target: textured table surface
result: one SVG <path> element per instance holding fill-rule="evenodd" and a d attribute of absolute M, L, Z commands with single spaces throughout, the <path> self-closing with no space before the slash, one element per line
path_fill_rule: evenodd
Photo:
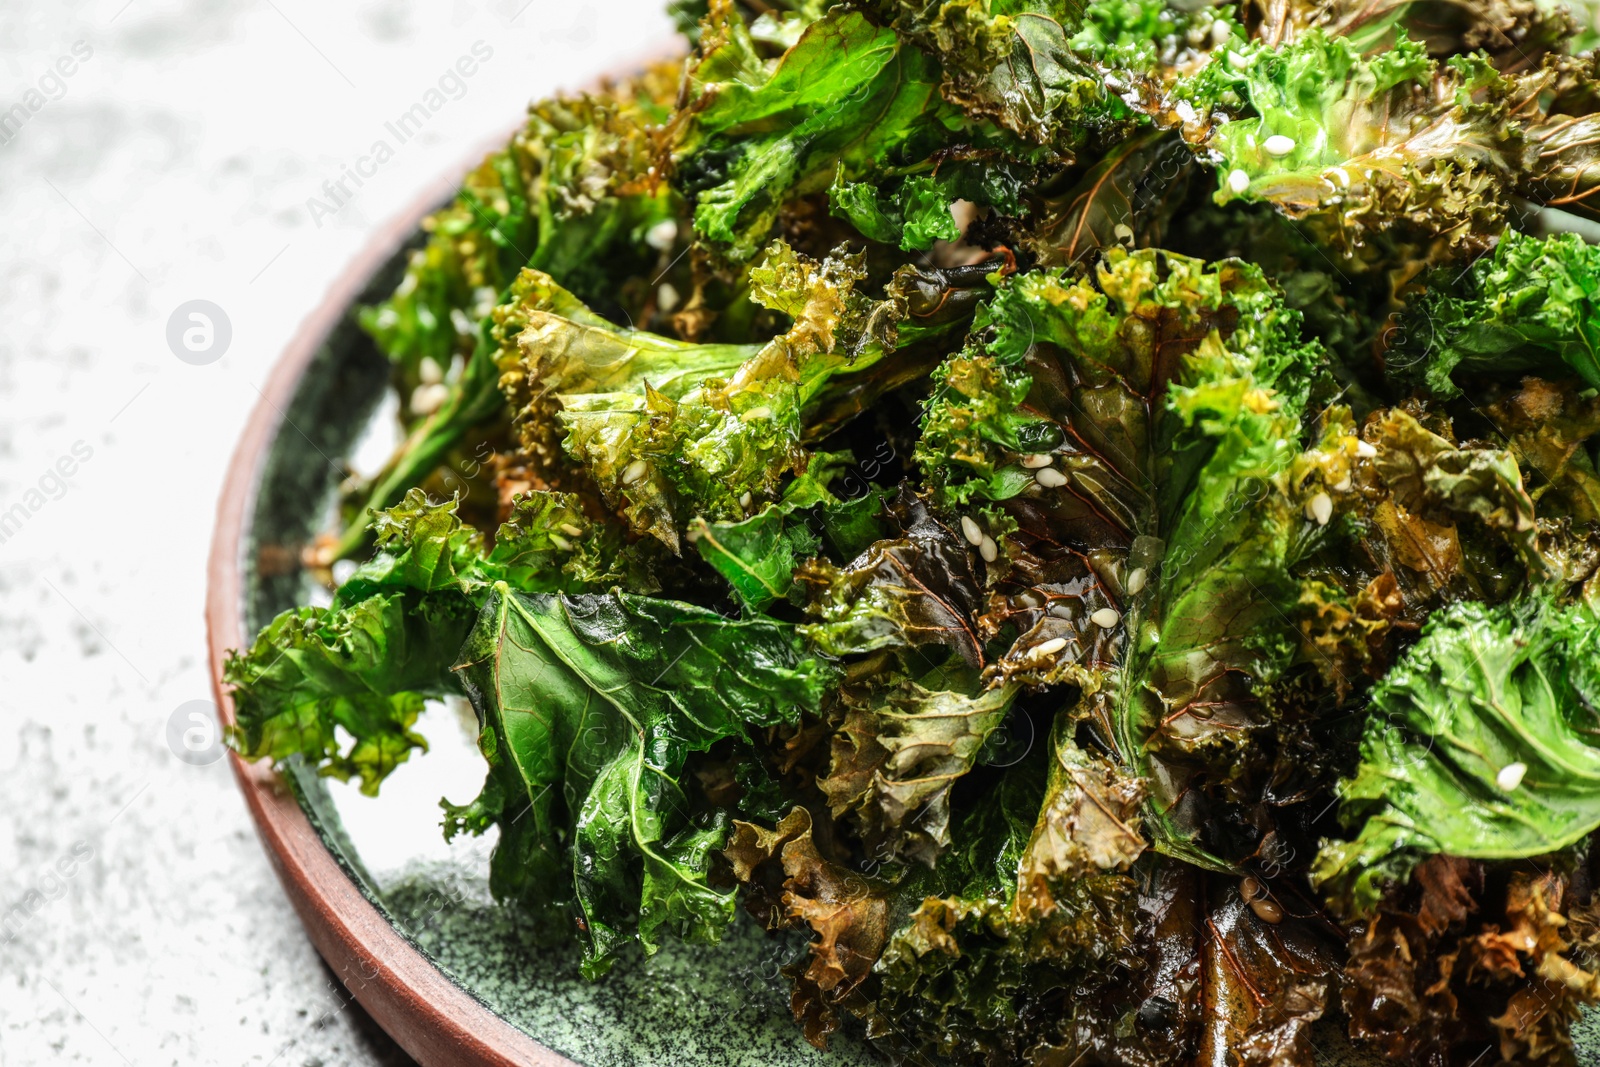
<path fill-rule="evenodd" d="M 381 0 L 332 5 L 304 0 L 98 0 L 88 3 L 7 0 L 0 22 L 0 567 L 0 1009 L 0 1064 L 363 1065 L 408 1062 L 335 985 L 303 935 L 261 850 L 224 761 L 194 767 L 173 755 L 168 724 L 186 703 L 208 698 L 202 615 L 205 557 L 222 471 L 269 367 L 304 313 L 382 221 L 516 120 L 524 100 L 644 56 L 671 31 L 656 2 Z M 179 361 L 165 339 L 172 311 L 197 298 L 221 307 L 233 333 L 225 354 L 206 366 Z M 338 198 L 323 190 L 384 140 L 393 155 Z M 402 145 L 386 126 L 419 103 L 429 118 Z"/>

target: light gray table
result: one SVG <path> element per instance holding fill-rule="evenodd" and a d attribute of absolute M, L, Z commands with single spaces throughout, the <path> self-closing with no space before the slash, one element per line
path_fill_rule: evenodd
<path fill-rule="evenodd" d="M 208 697 L 201 612 L 207 544 L 222 471 L 257 387 L 299 319 L 382 220 L 517 119 L 524 100 L 630 62 L 671 32 L 653 0 L 571 4 L 540 0 L 326 3 L 309 0 L 7 0 L 0 29 L 0 547 L 0 1064 L 359 1065 L 407 1062 L 323 971 L 272 875 L 224 763 L 188 766 L 168 746 L 168 722 L 185 703 Z M 173 309 L 197 298 L 222 307 L 233 336 L 220 360 L 200 367 L 178 360 L 164 336 Z M 395 154 L 333 202 L 322 183 L 339 179 L 385 138 Z M 385 124 L 437 98 L 422 131 L 399 144 Z M 466 76 L 446 74 L 481 41 L 493 51 Z"/>

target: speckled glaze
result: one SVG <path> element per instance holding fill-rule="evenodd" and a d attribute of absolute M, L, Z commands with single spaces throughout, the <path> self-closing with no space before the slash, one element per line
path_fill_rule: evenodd
<path fill-rule="evenodd" d="M 367 798 L 318 778 L 302 767 L 289 767 L 285 779 L 311 827 L 355 889 L 425 962 L 385 959 L 374 982 L 382 988 L 351 988 L 372 1009 L 364 992 L 387 998 L 388 1014 L 373 1012 L 391 1031 L 404 1030 L 404 1003 L 390 984 L 409 984 L 413 1012 L 431 996 L 417 981 L 417 966 L 437 968 L 435 975 L 467 993 L 464 1028 L 473 1031 L 472 1011 L 479 1011 L 484 1029 L 507 1024 L 536 1041 L 527 1055 L 547 1064 L 567 1059 L 588 1067 L 862 1065 L 880 1062 L 855 1033 L 838 1034 L 827 1054 L 806 1045 L 789 1015 L 782 966 L 806 952 L 801 939 L 767 937 L 743 916 L 720 946 L 667 945 L 656 957 L 626 957 L 598 983 L 581 979 L 572 941 L 543 935 L 488 897 L 485 841 L 440 846 L 437 823 L 419 819 L 403 793 L 428 786 L 398 784 L 412 769 L 403 768 L 381 798 Z M 252 634 L 278 611 L 315 600 L 320 592 L 295 564 L 301 547 L 330 521 L 338 473 L 333 462 L 348 456 L 376 417 L 387 383 L 386 362 L 354 324 L 347 311 L 392 289 L 413 240 L 396 252 L 370 257 L 343 315 L 325 318 L 282 408 L 267 418 L 272 432 L 257 463 L 246 465 L 256 479 L 241 508 L 233 610 L 244 635 Z M 423 1064 L 528 1062 L 518 1052 L 492 1057 L 464 1047 L 456 1059 L 448 1038 L 463 1028 L 435 1027 L 427 1041 L 395 1035 Z M 450 723 L 449 709 L 433 709 L 423 725 L 431 741 L 455 729 L 450 743 L 413 759 L 473 763 L 469 727 Z M 296 884 L 280 854 L 285 883 L 324 954 L 350 985 L 349 953 L 329 948 L 300 893 L 326 902 L 325 887 Z M 1320 1066 L 1353 1067 L 1372 1062 L 1354 1053 L 1336 1026 L 1326 1024 L 1315 1034 Z M 1579 1063 L 1600 1065 L 1600 1018 L 1590 1014 L 1578 1030 Z M 264 769 L 240 769 L 247 794 Z M 263 824 L 269 848 L 282 847 Z"/>

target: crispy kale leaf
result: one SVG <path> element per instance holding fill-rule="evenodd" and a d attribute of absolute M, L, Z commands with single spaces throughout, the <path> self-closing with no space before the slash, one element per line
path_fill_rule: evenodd
<path fill-rule="evenodd" d="M 1480 1058 L 1496 1050 L 1505 1063 L 1573 1064 L 1571 1027 L 1582 1004 L 1593 1004 L 1600 995 L 1593 957 L 1580 947 L 1593 923 L 1593 907 L 1564 875 L 1521 867 L 1505 874 L 1477 861 L 1439 855 L 1418 864 L 1409 885 L 1391 890 L 1367 922 L 1352 928 L 1342 997 L 1351 1036 L 1392 1061 L 1420 1063 Z"/>
<path fill-rule="evenodd" d="M 426 742 L 412 729 L 426 699 L 454 692 L 449 669 L 475 614 L 471 604 L 458 596 L 433 598 L 397 590 L 325 609 L 305 607 L 281 614 L 259 634 L 249 650 L 229 657 L 223 681 L 234 688 L 238 730 L 233 742 L 249 757 L 283 760 L 298 754 L 319 763 L 322 773 L 345 780 L 359 778 L 363 792 L 375 796 L 382 779 Z M 350 739 L 341 745 L 340 731 Z"/>
<path fill-rule="evenodd" d="M 1110 149 L 1063 194 L 1045 199 L 1036 207 L 1036 220 L 1022 235 L 1019 243 L 1044 267 L 1079 266 L 1091 264 L 1103 250 L 1113 247 L 1164 247 L 1161 235 L 1185 201 L 1181 193 L 1193 167 L 1192 156 L 1175 133 L 1151 129 L 1127 139 Z"/>
<path fill-rule="evenodd" d="M 1301 436 L 1300 415 L 1323 356 L 1298 339 L 1299 321 L 1260 274 L 1244 264 L 1205 265 L 1182 257 L 1112 250 L 1094 285 L 1040 273 L 1016 277 L 978 315 L 970 347 L 951 361 L 928 405 L 917 457 L 938 494 L 952 506 L 984 498 L 997 501 L 1016 529 L 1003 539 L 1010 570 L 997 580 L 981 625 L 985 640 L 1008 632 L 1012 644 L 992 665 L 993 676 L 1033 682 L 1075 681 L 1093 693 L 1102 727 L 1135 775 L 1154 778 L 1155 798 L 1146 815 L 1157 846 L 1212 864 L 1195 845 L 1192 778 L 1212 755 L 1224 777 L 1225 752 L 1265 724 L 1250 694 L 1250 680 L 1272 678 L 1293 656 L 1283 630 L 1299 589 L 1287 569 L 1314 525 L 1291 494 L 1287 476 Z"/>
<path fill-rule="evenodd" d="M 726 815 L 711 811 L 693 818 L 681 784 L 686 757 L 727 738 L 744 738 L 752 728 L 788 722 L 818 703 L 829 673 L 819 661 L 805 658 L 792 628 L 767 621 L 732 622 L 700 607 L 621 594 L 566 596 L 520 594 L 501 584 L 493 589 L 455 667 L 480 717 L 482 749 L 491 766 L 483 794 L 469 806 L 449 809 L 450 828 L 480 832 L 493 822 L 502 827 L 492 875 L 496 892 L 539 907 L 575 899 L 581 918 L 587 974 L 603 974 L 618 946 L 633 937 L 653 952 L 663 930 L 692 941 L 715 941 L 732 916 L 733 897 L 707 883 L 710 855 L 726 841 Z"/>
<path fill-rule="evenodd" d="M 691 523 L 687 534 L 701 557 L 727 580 L 740 604 L 751 611 L 763 611 L 776 602 L 787 600 L 799 563 L 818 555 L 825 544 L 833 556 L 852 559 L 865 545 L 877 539 L 882 525 L 877 515 L 889 491 L 871 488 L 851 499 L 839 499 L 828 487 L 843 472 L 852 457 L 847 453 L 815 453 L 805 473 L 790 483 L 779 500 L 745 520 L 711 522 L 699 517 Z"/>
<path fill-rule="evenodd" d="M 923 501 L 904 491 L 894 505 L 895 518 L 903 532 L 874 542 L 843 568 L 822 557 L 810 560 L 795 573 L 795 583 L 802 588 L 808 609 L 818 620 L 805 626 L 805 634 L 815 647 L 832 656 L 849 656 L 891 648 L 921 658 L 931 668 L 944 649 L 974 670 L 984 666 L 984 652 L 972 621 L 981 599 L 968 552 L 960 536 L 933 516 Z"/>
<path fill-rule="evenodd" d="M 1082 25 L 1071 41 L 1072 48 L 1105 70 L 1113 71 L 1118 81 L 1131 75 L 1163 83 L 1193 73 L 1205 64 L 1211 51 L 1244 34 L 1234 11 L 1225 6 L 1197 6 L 1168 4 L 1165 0 L 1095 0 L 1083 9 Z"/>
<path fill-rule="evenodd" d="M 546 493 L 525 498 L 486 554 L 478 533 L 460 523 L 451 504 L 432 505 L 415 490 L 404 504 L 378 517 L 379 553 L 348 580 L 328 609 L 303 608 L 277 618 L 247 653 L 230 659 L 225 678 L 237 687 L 238 747 L 252 757 L 306 756 L 339 777 L 359 776 L 369 794 L 422 740 L 412 728 L 426 698 L 466 692 L 479 714 L 481 747 L 490 767 L 482 795 L 466 805 L 445 804 L 447 835 L 501 828 L 490 869 L 493 892 L 538 909 L 574 903 L 585 935 L 585 968 L 601 974 L 619 945 L 633 938 L 652 951 L 665 931 L 692 940 L 715 940 L 732 914 L 733 897 L 707 884 L 709 855 L 726 840 L 727 813 L 711 806 L 693 812 L 681 784 L 686 758 L 721 741 L 789 721 L 818 706 L 831 669 L 805 652 L 793 626 L 765 620 L 737 622 L 690 604 L 625 594 L 584 593 L 587 532 L 570 501 Z"/>
<path fill-rule="evenodd" d="M 958 198 L 1011 215 L 1022 214 L 1023 168 L 1011 166 L 999 159 L 982 159 L 976 162 L 941 162 L 935 174 L 915 174 L 898 181 L 844 181 L 842 172 L 828 191 L 831 213 L 849 221 L 862 235 L 907 251 L 928 250 L 939 241 L 954 242 L 963 236 L 951 210 Z"/>
<path fill-rule="evenodd" d="M 858 13 L 836 9 L 807 26 L 792 48 L 770 66 L 759 59 L 740 19 L 713 7 L 713 33 L 702 33 L 700 54 L 688 73 L 689 103 L 679 113 L 673 156 L 677 169 L 675 184 L 693 200 L 695 230 L 742 262 L 764 247 L 782 206 L 790 199 L 824 191 L 837 180 L 852 181 L 890 160 L 901 165 L 924 163 L 935 150 L 956 142 L 995 139 L 938 98 L 938 67 L 918 49 L 903 45 L 892 31 L 872 25 Z"/>
<path fill-rule="evenodd" d="M 361 323 L 390 357 L 407 368 L 406 390 L 417 385 L 417 362 L 427 357 L 446 370 L 455 356 L 470 357 L 478 327 L 523 266 L 555 273 L 586 299 L 611 298 L 610 287 L 640 261 L 645 233 L 652 225 L 673 217 L 671 194 L 665 185 L 646 180 L 654 154 L 647 130 L 667 117 L 679 74 L 679 64 L 665 64 L 592 95 L 557 98 L 531 105 L 526 123 L 505 148 L 492 154 L 467 176 L 454 202 L 424 220 L 428 243 L 411 255 L 403 281 L 388 299 L 361 312 Z"/>
<path fill-rule="evenodd" d="M 1600 749 L 1593 743 L 1600 706 L 1600 621 L 1587 603 L 1561 604 L 1549 595 L 1534 594 L 1491 609 L 1474 602 L 1455 604 L 1431 618 L 1420 640 L 1373 691 L 1358 773 L 1340 787 L 1344 822 L 1358 834 L 1349 842 L 1329 842 L 1318 857 L 1314 877 L 1355 911 L 1370 910 L 1385 882 L 1404 878 L 1420 859 L 1435 853 L 1482 859 L 1516 859 L 1553 853 L 1580 840 L 1600 825 Z"/>
<path fill-rule="evenodd" d="M 942 97 L 975 118 L 983 119 L 1054 156 L 1070 159 L 1094 128 L 1109 127 L 1128 114 L 1125 108 L 1112 96 L 1083 56 L 1074 51 L 1071 38 L 1081 14 L 1081 6 L 1054 0 L 957 0 L 943 3 L 914 0 L 864 0 L 857 6 L 936 58 L 942 73 Z"/>
<path fill-rule="evenodd" d="M 956 781 L 971 771 L 990 736 L 1001 726 L 1016 694 L 1014 686 L 983 690 L 976 672 L 960 666 L 936 668 L 920 678 L 885 687 L 880 680 L 864 694 L 846 690 L 847 709 L 844 722 L 834 736 L 829 776 L 818 781 L 835 819 L 852 810 L 861 822 L 864 842 L 874 855 L 884 860 L 917 859 L 932 867 L 941 851 L 950 845 L 951 794 Z M 883 670 L 883 658 L 874 664 Z"/>
<path fill-rule="evenodd" d="M 804 473 L 810 460 L 809 444 L 900 379 L 903 364 L 920 373 L 921 365 L 894 348 L 945 331 L 960 318 L 924 325 L 916 321 L 917 284 L 923 281 L 949 295 L 954 282 L 909 271 L 892 283 L 883 301 L 873 301 L 858 289 L 865 276 L 862 258 L 839 249 L 820 263 L 798 254 L 780 240 L 750 273 L 752 299 L 793 318 L 791 329 L 763 345 L 696 344 L 614 326 L 590 311 L 546 275 L 527 270 L 513 287 L 512 299 L 494 312 L 502 380 L 521 425 L 524 452 L 556 481 L 563 479 L 558 449 L 582 466 L 609 506 L 620 508 L 633 526 L 676 551 L 690 519 L 735 522 L 780 495 L 787 477 Z"/>
<path fill-rule="evenodd" d="M 1441 280 L 1411 312 L 1405 342 L 1389 358 L 1390 364 L 1444 398 L 1461 395 L 1461 381 L 1534 373 L 1547 378 L 1576 374 L 1589 387 L 1600 387 L 1600 249 L 1571 234 L 1541 239 L 1510 232 L 1503 236 L 1492 253 L 1478 260 L 1458 281 Z"/>
<path fill-rule="evenodd" d="M 669 63 L 595 94 L 533 104 L 527 123 L 506 148 L 489 156 L 465 181 L 456 201 L 423 223 L 430 239 L 412 257 L 404 277 L 391 298 L 361 313 L 362 324 L 394 362 L 410 429 L 405 440 L 366 489 L 366 499 L 330 552 L 335 559 L 350 556 L 365 543 L 368 511 L 388 507 L 439 465 L 470 429 L 496 418 L 505 408 L 487 329 L 490 313 L 523 268 L 555 270 L 569 287 L 619 313 L 627 313 L 618 298 L 624 280 L 650 265 L 657 226 L 673 223 L 683 204 L 654 174 L 655 147 L 650 128 L 668 115 L 679 68 Z"/>
<path fill-rule="evenodd" d="M 579 593 L 603 587 L 626 572 L 631 554 L 612 531 L 594 528 L 571 497 L 537 492 L 521 499 L 487 551 L 481 533 L 461 522 L 454 501 L 435 504 L 414 488 L 402 503 L 375 516 L 376 552 L 343 583 L 329 608 L 296 608 L 275 618 L 245 652 L 230 655 L 223 680 L 234 688 L 238 721 L 236 748 L 251 757 L 282 760 L 296 754 L 319 763 L 323 773 L 346 780 L 358 776 L 363 792 L 375 795 L 382 780 L 425 741 L 412 728 L 426 700 L 461 692 L 450 670 L 492 583 L 502 580 L 527 591 Z"/>
<path fill-rule="evenodd" d="M 1476 75 L 1463 66 L 1442 73 L 1420 45 L 1400 34 L 1393 47 L 1369 58 L 1349 39 L 1311 30 L 1278 49 L 1262 43 L 1232 47 L 1174 93 L 1193 110 L 1184 124 L 1186 137 L 1218 161 L 1219 203 L 1236 198 L 1265 199 L 1293 218 L 1314 217 L 1333 239 L 1352 246 L 1401 222 L 1481 249 L 1504 225 L 1520 148 L 1503 94 L 1486 96 L 1469 81 Z"/>

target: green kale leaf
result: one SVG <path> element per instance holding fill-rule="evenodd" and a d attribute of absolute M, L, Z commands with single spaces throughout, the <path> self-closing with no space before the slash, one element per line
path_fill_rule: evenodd
<path fill-rule="evenodd" d="M 987 136 L 938 98 L 938 67 L 917 49 L 903 46 L 892 31 L 874 26 L 858 13 L 836 9 L 807 26 L 793 46 L 769 69 L 752 55 L 739 27 L 730 27 L 712 39 L 702 35 L 701 56 L 690 72 L 691 103 L 684 109 L 674 153 L 678 185 L 694 201 L 694 229 L 738 260 L 748 260 L 766 243 L 785 201 L 827 189 L 839 174 L 852 181 L 889 159 L 918 163 L 962 134 L 981 139 Z"/>
<path fill-rule="evenodd" d="M 1563 605 L 1547 594 L 1536 593 L 1492 608 L 1471 601 L 1453 605 L 1431 617 L 1420 640 L 1372 692 L 1358 772 L 1340 786 L 1343 822 L 1357 833 L 1353 840 L 1325 842 L 1312 876 L 1351 912 L 1366 913 L 1376 904 L 1385 883 L 1404 879 L 1417 863 L 1433 853 L 1480 859 L 1522 859 L 1559 851 L 1600 827 L 1600 747 L 1594 740 L 1600 725 L 1600 621 L 1591 605 L 1581 601 Z"/>
<path fill-rule="evenodd" d="M 1070 681 L 1085 687 L 1095 717 L 1131 773 L 1154 783 L 1144 817 L 1155 847 L 1210 866 L 1218 862 L 1193 843 L 1200 830 L 1185 781 L 1207 773 L 1226 778 L 1234 746 L 1267 724 L 1251 694 L 1251 680 L 1272 678 L 1294 658 L 1287 610 L 1300 593 L 1289 566 L 1320 528 L 1287 478 L 1302 439 L 1301 414 L 1325 356 L 1299 339 L 1299 318 L 1256 270 L 1242 263 L 1205 264 L 1169 254 L 1113 250 L 1091 284 L 1041 272 L 1011 278 L 977 319 L 969 348 L 951 363 L 946 389 L 929 400 L 919 461 L 943 502 L 993 499 L 1012 527 L 995 545 L 987 612 L 979 621 L 980 639 L 1011 642 L 989 667 L 993 678 L 1043 684 Z M 991 381 L 959 392 L 947 388 L 963 362 L 980 367 Z M 964 428 L 963 449 L 940 446 L 947 427 Z"/>
<path fill-rule="evenodd" d="M 937 59 L 943 74 L 942 96 L 972 117 L 990 122 L 1028 144 L 1041 147 L 1040 158 L 1067 158 L 1084 144 L 1092 130 L 1112 128 L 1129 113 L 1103 83 L 1087 60 L 1073 50 L 1071 36 L 1082 12 L 1081 5 L 1053 0 L 956 0 L 942 3 L 925 0 L 861 0 L 859 7 Z"/>
<path fill-rule="evenodd" d="M 479 831 L 497 821 L 503 834 L 492 864 L 495 890 L 540 907 L 575 900 L 581 918 L 587 974 L 604 974 L 618 946 L 633 938 L 653 952 L 663 931 L 694 941 L 715 941 L 733 916 L 734 898 L 707 882 L 711 853 L 724 845 L 726 815 L 691 812 L 681 781 L 686 758 L 726 738 L 746 738 L 751 729 L 795 721 L 802 710 L 815 709 L 830 678 L 826 665 L 804 656 L 793 628 L 767 621 L 733 622 L 700 607 L 618 593 L 569 597 L 518 593 L 501 584 L 491 594 L 454 667 L 480 718 L 482 748 L 491 768 L 484 795 L 471 805 L 450 809 L 452 828 Z"/>
<path fill-rule="evenodd" d="M 1478 260 L 1462 277 L 1434 285 L 1409 315 L 1404 342 L 1389 359 L 1405 377 L 1423 382 L 1442 398 L 1461 395 L 1461 381 L 1535 374 L 1548 378 L 1574 374 L 1590 387 L 1600 387 L 1600 249 L 1571 234 L 1541 239 L 1507 232 L 1491 254 Z"/>

